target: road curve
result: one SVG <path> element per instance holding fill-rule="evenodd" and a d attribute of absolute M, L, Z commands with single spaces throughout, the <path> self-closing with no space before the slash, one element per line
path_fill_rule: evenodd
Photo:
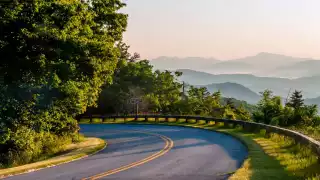
<path fill-rule="evenodd" d="M 247 155 L 246 147 L 237 140 L 227 135 L 215 132 L 192 128 L 172 126 L 138 125 L 119 125 L 97 124 L 91 124 L 89 125 L 81 125 L 81 132 L 88 136 L 93 136 L 102 138 L 108 140 L 108 147 L 99 153 L 84 159 L 29 173 L 5 178 L 9 180 L 76 180 L 96 179 L 117 180 L 200 180 L 228 179 L 228 173 L 235 171 L 239 167 Z"/>

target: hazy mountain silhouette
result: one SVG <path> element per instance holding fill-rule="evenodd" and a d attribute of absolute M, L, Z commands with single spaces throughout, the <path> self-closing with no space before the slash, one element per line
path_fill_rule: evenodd
<path fill-rule="evenodd" d="M 298 62 L 290 65 L 284 66 L 279 67 L 271 71 L 268 72 L 271 73 L 275 76 L 282 77 L 294 77 L 311 76 L 320 75 L 320 70 L 319 72 L 320 66 L 320 61 L 318 60 L 308 60 L 306 61 Z"/>
<path fill-rule="evenodd" d="M 191 68 L 198 69 L 202 69 L 206 67 L 221 61 L 214 58 L 191 57 L 182 58 L 176 57 L 170 57 L 162 56 L 160 57 L 159 57 L 150 61 L 150 64 L 154 66 L 155 69 L 166 70 L 171 70 L 182 69 L 186 68 L 187 69 Z"/>
<path fill-rule="evenodd" d="M 232 98 L 245 101 L 252 104 L 256 104 L 260 99 L 260 96 L 256 93 L 247 88 L 242 85 L 236 83 L 232 83 L 226 82 L 228 83 L 210 84 L 202 87 L 206 87 L 210 92 L 216 92 L 220 90 L 222 94 L 223 97 Z"/>
<path fill-rule="evenodd" d="M 156 69 L 166 69 L 170 70 L 183 69 L 190 69 L 209 73 L 214 74 L 252 74 L 258 76 L 278 77 L 293 78 L 308 76 L 318 75 L 317 71 L 320 67 L 320 61 L 307 58 L 299 58 L 276 54 L 267 53 L 263 52 L 256 55 L 237 59 L 227 60 L 221 61 L 214 58 L 189 57 L 185 58 L 171 57 L 167 57 L 163 56 L 150 61 L 150 62 L 154 67 Z"/>
<path fill-rule="evenodd" d="M 223 61 L 214 64 L 210 66 L 206 66 L 204 70 L 204 71 L 209 72 L 216 74 L 230 74 L 236 73 L 241 74 L 250 73 L 254 73 L 253 69 L 254 70 L 257 70 L 256 67 L 251 64 L 245 62 L 237 61 Z"/>
<path fill-rule="evenodd" d="M 283 55 L 277 54 L 275 54 L 263 52 L 253 56 L 251 56 L 234 60 L 230 60 L 229 62 L 232 62 L 237 61 L 246 63 L 251 65 L 260 69 L 263 68 L 268 69 L 272 69 L 276 67 L 284 66 L 290 64 L 292 64 L 298 62 L 308 60 L 305 58 L 297 58 Z"/>
<path fill-rule="evenodd" d="M 305 98 L 305 103 L 308 104 L 317 104 L 320 108 L 320 96 L 316 98 L 306 99 Z"/>
<path fill-rule="evenodd" d="M 231 74 L 215 75 L 208 73 L 190 70 L 188 69 L 181 69 L 177 71 L 183 72 L 183 75 L 179 79 L 180 81 L 184 81 L 190 84 L 195 85 L 208 85 L 214 83 L 225 83 L 227 82 L 240 84 L 250 89 L 256 93 L 258 93 L 268 89 L 272 90 L 275 94 L 286 98 L 290 90 L 295 90 L 295 89 L 303 91 L 303 95 L 307 98 L 312 98 L 320 96 L 320 83 L 316 83 L 320 81 L 320 76 L 316 76 L 306 77 L 295 79 L 280 78 L 270 77 L 258 77 L 253 75 L 247 74 Z"/>
<path fill-rule="evenodd" d="M 320 96 L 316 98 L 306 99 L 305 100 L 305 104 L 312 105 L 312 104 L 316 104 L 318 107 L 318 113 L 320 113 Z"/>
<path fill-rule="evenodd" d="M 293 64 L 300 61 L 304 61 L 307 59 L 301 58 L 296 58 L 288 56 L 281 55 L 262 52 L 254 56 L 250 56 L 242 58 L 224 61 L 214 64 L 211 68 L 213 69 L 207 69 L 206 72 L 210 72 L 214 74 L 243 73 L 254 74 L 258 74 L 262 72 L 268 72 L 267 70 L 275 69 L 275 68 L 283 66 L 290 64 Z"/>

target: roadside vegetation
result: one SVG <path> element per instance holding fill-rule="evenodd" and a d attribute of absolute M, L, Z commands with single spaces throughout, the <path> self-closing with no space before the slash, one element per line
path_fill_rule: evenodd
<path fill-rule="evenodd" d="M 0 167 L 12 167 L 45 159 L 64 150 L 64 146 L 78 141 L 77 135 L 79 127 L 75 117 L 85 112 L 87 107 L 95 105 L 102 85 L 112 83 L 112 75 L 118 61 L 122 58 L 117 44 L 121 44 L 122 34 L 125 30 L 127 25 L 127 15 L 117 12 L 125 5 L 119 0 L 108 1 L 102 0 L 79 1 L 81 0 L 15 1 L 0 1 L 0 8 L 0 95 Z"/>
<path fill-rule="evenodd" d="M 274 96 L 270 90 L 266 90 L 266 91 L 262 93 L 262 98 L 257 106 L 257 110 L 253 112 L 253 121 L 259 122 L 287 128 L 295 130 L 305 134 L 319 140 L 320 138 L 320 117 L 318 114 L 317 105 L 308 105 L 304 104 L 304 100 L 301 91 L 295 90 L 290 97 L 287 102 L 283 105 L 279 96 Z"/>
<path fill-rule="evenodd" d="M 51 158 L 33 163 L 15 167 L 10 168 L 0 169 L 0 178 L 8 176 L 26 172 L 35 171 L 35 170 L 43 168 L 57 165 L 75 160 L 81 158 L 86 157 L 91 154 L 103 149 L 106 145 L 106 143 L 104 140 L 97 138 L 85 138 L 84 140 L 79 143 L 75 143 L 66 145 L 63 147 L 63 151 L 59 152 L 60 153 L 56 155 Z"/>

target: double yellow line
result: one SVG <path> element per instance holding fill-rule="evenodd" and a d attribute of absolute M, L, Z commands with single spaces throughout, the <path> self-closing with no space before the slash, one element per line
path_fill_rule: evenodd
<path fill-rule="evenodd" d="M 152 155 L 147 157 L 143 159 L 132 163 L 121 167 L 104 172 L 81 180 L 94 180 L 107 176 L 135 167 L 146 163 L 159 157 L 167 153 L 174 145 L 173 141 L 168 137 L 158 134 L 149 132 L 139 131 L 125 131 L 128 132 L 135 132 L 147 134 L 159 137 L 164 140 L 166 144 L 164 148 L 156 153 L 152 154 Z"/>

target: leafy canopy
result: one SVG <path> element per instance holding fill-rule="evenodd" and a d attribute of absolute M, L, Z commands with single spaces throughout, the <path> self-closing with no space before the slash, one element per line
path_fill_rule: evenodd
<path fill-rule="evenodd" d="M 112 83 L 112 76 L 120 56 L 120 50 L 116 45 L 122 38 L 122 33 L 126 30 L 128 16 L 117 11 L 125 5 L 119 0 L 88 0 L 84 1 L 78 0 L 40 0 L 28 1 L 15 0 L 0 4 L 0 75 L 1 79 L 0 90 L 0 129 L 5 133 L 0 140 L 1 154 L 13 151 L 24 152 L 29 149 L 18 145 L 16 135 L 20 128 L 29 128 L 31 136 L 44 131 L 59 136 L 75 133 L 78 129 L 77 121 L 73 120 L 75 116 L 84 112 L 88 106 L 94 106 L 99 95 L 101 85 Z M 33 141 L 46 141 L 40 138 Z"/>

